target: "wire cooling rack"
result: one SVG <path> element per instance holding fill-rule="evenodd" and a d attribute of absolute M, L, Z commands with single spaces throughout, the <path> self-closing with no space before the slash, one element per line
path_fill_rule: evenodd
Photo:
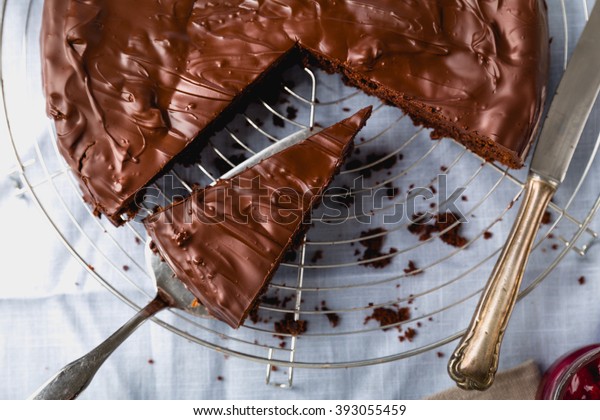
<path fill-rule="evenodd" d="M 460 337 L 464 325 L 456 325 L 456 314 L 472 311 L 514 218 L 513 205 L 523 192 L 526 170 L 514 171 L 483 161 L 451 140 L 430 140 L 428 130 L 413 126 L 409 118 L 397 110 L 342 84 L 340 78 L 313 69 L 293 68 L 285 73 L 279 91 L 260 94 L 248 109 L 212 138 L 195 165 L 177 166 L 153 184 L 145 206 L 149 209 L 188 193 L 194 184 L 206 185 L 241 161 L 283 137 L 318 125 L 328 126 L 366 105 L 375 106 L 372 118 L 356 140 L 355 151 L 314 214 L 310 231 L 279 269 L 254 320 L 235 331 L 210 318 L 198 319 L 172 310 L 155 319 L 158 324 L 194 342 L 231 356 L 267 364 L 266 382 L 284 388 L 292 385 L 294 368 L 348 368 L 388 362 L 430 351 Z M 94 216 L 81 199 L 77 183 L 58 153 L 52 126 L 44 114 L 38 44 L 42 1 L 9 0 L 2 2 L 2 101 L 0 106 L 16 159 L 14 174 L 22 186 L 16 193 L 32 197 L 73 257 L 102 285 L 131 307 L 141 308 L 154 294 L 143 260 L 143 245 L 146 235 L 140 221 L 146 210 L 119 229 Z M 574 259 L 584 255 L 598 234 L 588 227 L 600 204 L 599 190 L 592 199 L 579 193 L 590 183 L 590 174 L 597 173 L 598 131 L 589 126 L 574 158 L 577 162 L 550 207 L 548 217 L 537 238 L 531 258 L 542 270 L 526 272 L 519 300 L 527 295 L 564 259 Z M 549 0 L 552 62 L 550 92 L 554 91 L 593 2 Z M 464 217 L 422 239 L 409 231 L 413 214 L 435 213 L 446 206 Z M 286 316 L 307 322 L 307 331 L 298 337 L 275 331 L 274 324 Z M 383 327 L 369 318 L 378 307 L 411 314 Z M 465 241 L 457 247 L 445 244 L 441 237 L 459 226 Z M 380 254 L 368 254 L 364 240 L 384 242 Z M 591 119 L 598 119 L 597 108 Z"/>

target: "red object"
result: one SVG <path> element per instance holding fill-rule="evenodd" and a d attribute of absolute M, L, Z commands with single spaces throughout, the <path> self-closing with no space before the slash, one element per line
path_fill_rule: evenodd
<path fill-rule="evenodd" d="M 585 399 L 600 400 L 600 344 L 594 344 L 576 350 L 563 356 L 554 363 L 547 371 L 541 381 L 536 398 L 539 399 L 563 399 L 567 400 L 578 399 Z"/>

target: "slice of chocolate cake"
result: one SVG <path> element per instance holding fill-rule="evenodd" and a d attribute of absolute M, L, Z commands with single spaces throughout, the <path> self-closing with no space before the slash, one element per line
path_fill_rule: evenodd
<path fill-rule="evenodd" d="M 215 317 L 236 328 L 241 325 L 275 272 L 284 255 L 295 239 L 308 226 L 305 222 L 332 178 L 337 172 L 351 148 L 353 138 L 365 123 L 371 112 L 371 108 L 365 108 L 353 116 L 324 130 L 313 136 L 276 154 L 245 170 L 231 179 L 217 181 L 215 185 L 194 191 L 191 196 L 158 212 L 144 221 L 146 229 L 163 257 L 173 269 L 178 277 L 209 311 Z"/>
<path fill-rule="evenodd" d="M 79 179 L 84 196 L 97 212 L 105 214 L 116 224 L 122 223 L 121 214 L 136 211 L 132 204 L 136 194 L 200 136 L 198 147 L 232 113 L 245 95 L 284 61 L 306 59 L 331 72 L 341 73 L 346 81 L 407 111 L 415 122 L 435 129 L 434 136 L 451 136 L 487 160 L 495 160 L 514 168 L 522 166 L 540 116 L 544 100 L 548 66 L 548 33 L 544 0 L 429 0 L 409 1 L 387 0 L 169 0 L 153 1 L 113 0 L 45 0 L 41 41 L 44 86 L 48 112 L 55 120 L 59 149 Z"/>

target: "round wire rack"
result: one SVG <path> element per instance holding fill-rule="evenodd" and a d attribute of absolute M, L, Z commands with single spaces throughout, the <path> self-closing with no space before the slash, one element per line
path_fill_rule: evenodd
<path fill-rule="evenodd" d="M 284 388 L 292 385 L 294 368 L 346 368 L 389 362 L 429 351 L 460 337 L 464 325 L 457 324 L 457 314 L 472 311 L 514 219 L 513 205 L 523 191 L 527 170 L 513 171 L 482 160 L 451 140 L 431 140 L 429 130 L 414 126 L 404 113 L 343 84 L 338 76 L 300 67 L 285 71 L 278 91 L 260 93 L 249 107 L 209 141 L 194 165 L 178 165 L 151 186 L 161 193 L 145 204 L 148 208 L 188 194 L 193 184 L 205 185 L 256 152 L 286 136 L 317 125 L 328 126 L 366 105 L 375 106 L 372 118 L 356 140 L 355 151 L 325 197 L 323 205 L 313 213 L 312 226 L 295 251 L 290 252 L 272 282 L 255 315 L 238 331 L 210 318 L 194 318 L 174 310 L 155 318 L 156 323 L 190 340 L 220 352 L 267 365 L 267 382 Z M 144 211 L 120 229 L 94 216 L 88 206 L 83 203 L 77 183 L 58 152 L 52 125 L 44 114 L 38 41 L 43 0 L 6 0 L 1 3 L 2 29 L 2 100 L 0 106 L 17 163 L 13 173 L 23 186 L 16 193 L 31 196 L 76 261 L 110 292 L 135 309 L 141 307 L 154 295 L 153 284 L 145 268 L 143 248 L 147 236 L 140 221 Z M 597 127 L 588 127 L 574 159 L 583 164 L 571 169 L 548 212 L 530 259 L 543 269 L 526 271 L 519 299 L 527 295 L 547 277 L 560 261 L 584 255 L 598 234 L 588 226 L 600 205 L 600 190 L 586 206 L 580 194 L 600 164 L 596 158 L 599 141 Z M 552 64 L 549 91 L 553 92 L 594 1 L 549 0 Z M 415 216 L 424 222 L 426 216 L 451 212 L 458 217 L 424 235 L 413 224 Z M 307 331 L 297 337 L 275 329 L 275 323 L 285 319 L 306 321 Z M 398 317 L 383 326 L 372 318 L 380 310 Z M 274 377 L 274 366 L 286 367 L 285 376 Z M 459 240 L 450 246 L 447 238 L 458 233 Z M 598 118 L 597 108 L 591 118 Z"/>

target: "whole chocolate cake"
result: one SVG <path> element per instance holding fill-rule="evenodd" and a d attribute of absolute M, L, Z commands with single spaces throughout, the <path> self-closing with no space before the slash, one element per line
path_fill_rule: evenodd
<path fill-rule="evenodd" d="M 428 0 L 410 1 L 388 0 L 168 0 L 154 1 L 108 0 L 45 0 L 41 40 L 47 111 L 55 119 L 60 151 L 79 178 L 85 199 L 117 224 L 122 223 L 121 214 L 134 211 L 132 203 L 135 194 L 198 137 L 201 144 L 246 93 L 283 62 L 303 57 L 329 71 L 341 73 L 347 82 L 407 111 L 415 122 L 435 129 L 434 136 L 451 136 L 481 156 L 516 168 L 521 166 L 532 140 L 544 102 L 548 63 L 548 35 L 544 0 Z"/>
<path fill-rule="evenodd" d="M 285 253 L 307 226 L 307 219 L 313 207 L 319 202 L 323 192 L 351 149 L 353 138 L 365 123 L 371 112 L 371 108 L 365 108 L 353 116 L 322 131 L 276 154 L 245 170 L 233 178 L 219 181 L 214 185 L 193 192 L 191 196 L 158 212 L 145 220 L 146 229 L 163 257 L 174 271 L 177 276 L 208 310 L 215 317 L 236 328 L 241 325 L 272 277 Z"/>

